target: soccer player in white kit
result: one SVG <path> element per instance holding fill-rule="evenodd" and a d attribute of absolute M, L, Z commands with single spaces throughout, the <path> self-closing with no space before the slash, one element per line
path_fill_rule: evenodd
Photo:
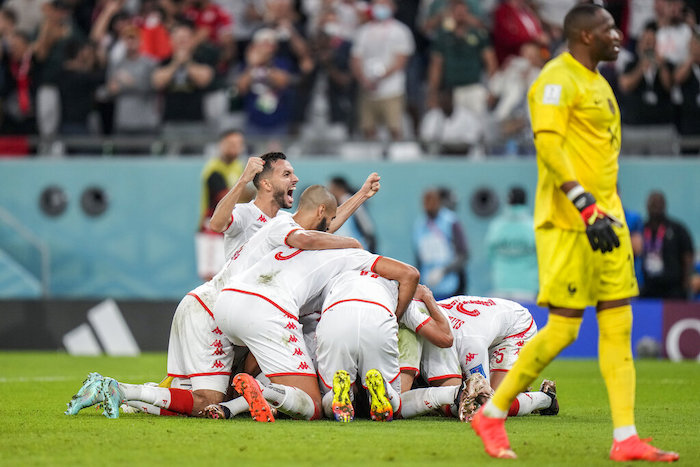
<path fill-rule="evenodd" d="M 398 294 L 397 284 L 367 270 L 350 270 L 337 275 L 324 289 L 325 299 L 321 308 L 321 317 L 316 330 L 316 347 L 318 371 L 324 414 L 339 421 L 348 422 L 354 418 L 353 397 L 353 387 L 358 371 L 363 385 L 369 391 L 370 413 L 373 420 L 390 421 L 400 408 L 400 387 L 398 355 L 398 323 L 394 312 L 397 306 Z"/>
<path fill-rule="evenodd" d="M 536 334 L 537 327 L 529 311 L 516 302 L 497 298 L 466 296 L 457 296 L 436 302 L 450 321 L 454 338 L 454 345 L 448 349 L 441 349 L 427 342 L 423 346 L 421 361 L 421 374 L 431 384 L 453 389 L 459 385 L 462 377 L 467 378 L 474 374 L 479 374 L 489 382 L 491 388 L 495 389 L 515 362 L 522 346 Z M 524 415 L 536 410 L 545 415 L 555 415 L 558 411 L 558 403 L 553 382 L 545 380 L 540 391 L 520 394 L 509 411 L 509 415 Z M 454 402 L 458 393 L 448 393 L 447 388 L 441 397 L 415 403 L 416 415 Z M 409 327 L 421 322 L 426 311 L 421 309 L 420 305 L 409 308 L 404 321 Z M 473 401 L 466 401 L 468 393 L 459 403 L 459 419 L 468 419 L 477 407 L 469 406 Z M 483 394 L 490 398 L 491 390 L 487 386 L 488 392 Z M 409 411 L 404 407 L 405 418 Z M 404 392 L 404 403 L 408 398 Z"/>
<path fill-rule="evenodd" d="M 338 274 L 351 270 L 367 270 L 399 283 L 399 288 L 396 314 L 402 314 L 414 293 L 419 277 L 417 270 L 411 266 L 392 259 L 371 254 L 363 250 L 331 250 L 309 251 L 295 249 L 284 246 L 269 253 L 244 272 L 233 277 L 223 290 L 214 307 L 214 315 L 219 327 L 235 344 L 247 346 L 256 359 L 262 371 L 272 382 L 262 388 L 248 375 L 241 373 L 234 378 L 234 386 L 249 402 L 252 417 L 260 421 L 274 421 L 269 404 L 294 418 L 315 419 L 321 416 L 321 399 L 316 372 L 305 345 L 298 316 L 300 307 L 320 294 L 323 288 Z"/>

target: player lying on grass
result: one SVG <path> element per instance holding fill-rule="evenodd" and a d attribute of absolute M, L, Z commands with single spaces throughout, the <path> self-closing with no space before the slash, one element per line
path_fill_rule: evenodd
<path fill-rule="evenodd" d="M 407 329 L 401 334 L 402 366 L 404 373 L 402 400 L 402 414 L 404 418 L 420 415 L 436 410 L 443 410 L 446 406 L 463 421 L 468 420 L 477 408 L 487 400 L 502 379 L 502 375 L 511 368 L 518 356 L 519 350 L 536 332 L 537 328 L 529 311 L 516 302 L 495 298 L 456 296 L 434 303 L 425 297 L 423 302 L 414 301 L 402 320 Z M 511 416 L 528 414 L 538 410 L 542 415 L 554 415 L 559 412 L 555 383 L 544 380 L 540 391 L 522 393 L 516 398 L 509 412 Z M 435 330 L 430 324 L 436 314 L 430 307 L 439 307 L 451 324 L 455 343 L 448 349 L 440 348 L 429 341 L 438 333 L 420 333 L 425 329 Z M 410 390 L 408 369 L 417 368 L 416 356 L 420 356 L 420 370 L 423 377 L 429 384 L 440 388 L 422 388 Z M 418 333 L 417 339 L 411 339 L 410 330 Z"/>
<path fill-rule="evenodd" d="M 272 251 L 244 272 L 233 277 L 223 289 L 214 309 L 215 319 L 220 328 L 234 344 L 247 346 L 263 372 L 272 382 L 261 388 L 249 374 L 239 374 L 233 379 L 234 387 L 249 402 L 252 417 L 260 421 L 274 421 L 269 403 L 278 410 L 295 418 L 315 419 L 321 416 L 321 399 L 316 372 L 305 344 L 298 319 L 300 307 L 321 293 L 325 286 L 339 274 L 354 270 L 368 270 L 399 283 L 396 316 L 402 315 L 414 293 L 418 280 L 418 271 L 413 267 L 395 260 L 371 254 L 363 250 L 334 250 L 306 251 L 284 246 Z"/>
<path fill-rule="evenodd" d="M 298 211 L 293 215 L 279 216 L 270 221 L 251 238 L 213 279 L 188 293 L 179 304 L 173 318 L 168 354 L 168 374 L 173 380 L 171 389 L 142 385 L 121 385 L 122 395 L 131 406 L 159 415 L 181 414 L 198 416 L 206 406 L 220 402 L 224 399 L 230 376 L 233 357 L 233 346 L 216 325 L 211 311 L 225 281 L 234 274 L 245 269 L 274 248 L 285 244 L 293 247 L 309 249 L 360 247 L 359 242 L 350 238 L 331 235 L 323 232 L 335 217 L 336 209 L 335 199 L 320 184 L 307 188 L 301 198 Z M 93 396 L 74 398 L 69 404 L 66 414 L 74 414 L 82 408 L 95 403 L 103 396 L 114 391 L 87 391 Z M 85 381 L 86 385 L 102 386 L 102 381 L 94 376 Z M 118 411 L 107 416 L 118 417 Z"/>

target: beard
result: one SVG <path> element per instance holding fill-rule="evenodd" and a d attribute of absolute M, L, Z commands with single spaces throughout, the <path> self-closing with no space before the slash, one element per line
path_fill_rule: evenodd
<path fill-rule="evenodd" d="M 323 218 L 318 224 L 315 229 L 316 230 L 322 232 L 326 232 L 328 228 L 328 223 L 326 218 Z"/>
<path fill-rule="evenodd" d="M 280 208 L 292 208 L 286 204 L 286 194 L 287 194 L 286 190 L 278 190 L 273 194 L 273 198 Z"/>

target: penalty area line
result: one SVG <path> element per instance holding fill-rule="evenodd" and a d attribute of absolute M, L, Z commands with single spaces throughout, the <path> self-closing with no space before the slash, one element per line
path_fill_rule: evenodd
<path fill-rule="evenodd" d="M 34 376 L 32 377 L 0 377 L 0 384 L 5 383 L 26 383 L 49 382 L 75 381 L 79 383 L 85 378 L 78 378 L 66 376 Z M 125 380 L 129 380 L 144 381 L 148 378 L 152 377 L 152 375 L 131 375 L 123 378 Z"/>

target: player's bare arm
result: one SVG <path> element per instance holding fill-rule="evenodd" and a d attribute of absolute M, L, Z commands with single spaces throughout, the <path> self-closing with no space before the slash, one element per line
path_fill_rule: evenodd
<path fill-rule="evenodd" d="M 376 173 L 371 173 L 367 178 L 359 191 L 341 205 L 338 207 L 335 219 L 331 223 L 328 231 L 332 233 L 338 230 L 359 207 L 363 203 L 375 195 L 380 190 L 380 176 Z"/>
<path fill-rule="evenodd" d="M 210 228 L 217 232 L 223 232 L 230 223 L 231 215 L 234 208 L 244 191 L 247 184 L 252 181 L 256 174 L 260 173 L 263 169 L 264 161 L 259 157 L 250 157 L 244 170 L 240 177 L 235 184 L 224 197 L 220 200 L 215 209 L 210 221 Z"/>
<path fill-rule="evenodd" d="M 287 236 L 286 242 L 290 247 L 305 250 L 323 250 L 327 249 L 362 248 L 362 246 L 358 240 L 350 237 L 341 236 L 313 230 L 304 230 L 300 229 L 294 231 Z"/>
<path fill-rule="evenodd" d="M 448 321 L 440 311 L 431 290 L 423 284 L 418 284 L 414 298 L 423 302 L 428 310 L 432 319 L 420 328 L 417 333 L 435 345 L 442 348 L 447 348 L 453 346 L 453 335 Z"/>
<path fill-rule="evenodd" d="M 380 257 L 377 261 L 373 269 L 374 272 L 389 280 L 396 280 L 399 284 L 399 289 L 397 306 L 395 315 L 398 321 L 410 303 L 413 297 L 420 278 L 420 274 L 416 268 L 412 266 L 394 259 L 385 257 Z"/>

